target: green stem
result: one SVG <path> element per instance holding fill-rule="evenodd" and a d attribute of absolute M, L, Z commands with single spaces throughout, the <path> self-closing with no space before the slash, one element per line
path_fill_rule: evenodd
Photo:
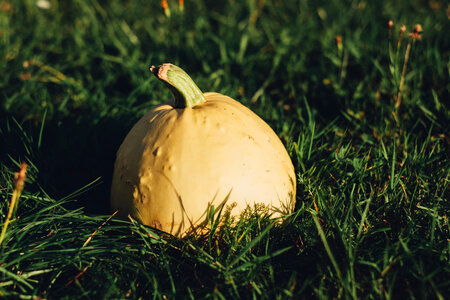
<path fill-rule="evenodd" d="M 175 98 L 174 108 L 184 108 L 189 107 L 191 108 L 206 101 L 206 100 L 202 92 L 197 86 L 187 73 L 177 66 L 169 63 L 165 63 L 158 67 L 153 66 L 149 69 L 159 80 L 165 83 L 172 92 Z"/>

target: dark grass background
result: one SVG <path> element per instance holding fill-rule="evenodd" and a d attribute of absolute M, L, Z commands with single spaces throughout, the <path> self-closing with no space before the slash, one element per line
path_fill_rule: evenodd
<path fill-rule="evenodd" d="M 157 1 L 48 1 L 50 8 L 40 8 L 34 0 L 21 1 L 0 1 L 0 196 L 0 221 L 5 219 L 12 190 L 12 178 L 21 160 L 30 163 L 28 180 L 16 215 L 20 218 L 12 223 L 0 250 L 0 293 L 16 297 L 123 298 L 175 297 L 260 298 L 311 297 L 324 298 L 443 298 L 449 293 L 449 112 L 449 9 L 445 1 L 186 1 L 182 12 L 177 1 L 169 1 L 170 18 Z M 203 91 L 217 91 L 241 101 L 268 122 L 286 145 L 298 173 L 297 210 L 282 226 L 254 215 L 207 235 L 180 241 L 127 221 L 108 221 L 86 248 L 81 245 L 108 217 L 109 190 L 116 150 L 133 124 L 154 105 L 169 99 L 171 93 L 150 74 L 148 67 L 166 62 L 173 62 L 188 72 Z M 401 106 L 394 108 L 409 34 L 419 22 L 424 29 L 421 40 L 413 43 L 407 66 Z M 396 56 L 398 33 L 402 23 L 408 27 Z M 396 23 L 389 36 L 388 19 Z"/>

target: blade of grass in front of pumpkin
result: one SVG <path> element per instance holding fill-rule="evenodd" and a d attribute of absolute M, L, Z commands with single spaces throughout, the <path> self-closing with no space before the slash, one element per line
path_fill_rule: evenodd
<path fill-rule="evenodd" d="M 274 223 L 272 223 L 264 229 L 260 234 L 249 243 L 248 243 L 242 251 L 236 255 L 234 259 L 229 263 L 227 267 L 231 268 L 243 258 L 254 245 L 255 245 L 263 238 L 268 234 L 270 230 L 274 225 Z"/>

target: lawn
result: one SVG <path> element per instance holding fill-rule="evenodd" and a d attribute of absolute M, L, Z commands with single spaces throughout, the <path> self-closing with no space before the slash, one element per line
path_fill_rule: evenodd
<path fill-rule="evenodd" d="M 274 299 L 296 298 L 443 299 L 450 294 L 449 176 L 450 132 L 450 8 L 446 1 L 352 1 L 346 0 L 312 1 L 247 0 L 205 1 L 167 1 L 167 10 L 158 1 L 104 0 L 70 1 L 1 0 L 0 7 L 0 227 L 7 229 L 0 241 L 0 296 L 28 299 L 57 298 L 124 298 L 139 299 L 206 298 L 231 299 L 239 298 Z M 150 108 L 171 98 L 170 92 L 150 72 L 148 67 L 170 61 L 186 70 L 202 90 L 219 92 L 242 102 L 266 121 L 280 137 L 294 164 L 297 177 L 296 211 L 279 222 L 255 211 L 243 216 L 237 223 L 212 226 L 212 231 L 179 239 L 129 219 L 114 218 L 108 206 L 115 153 L 129 130 Z M 23 161 L 28 165 L 24 188 L 6 228 L 11 200 L 17 196 L 18 187 L 14 177 Z"/>

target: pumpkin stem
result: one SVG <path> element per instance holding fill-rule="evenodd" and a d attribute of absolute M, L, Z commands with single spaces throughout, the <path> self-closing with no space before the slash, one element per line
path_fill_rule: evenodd
<path fill-rule="evenodd" d="M 159 80 L 165 83 L 172 92 L 175 98 L 174 104 L 174 108 L 184 108 L 189 107 L 191 108 L 206 101 L 206 100 L 202 92 L 195 83 L 186 72 L 177 66 L 169 63 L 165 63 L 158 67 L 152 66 L 150 70 Z"/>

